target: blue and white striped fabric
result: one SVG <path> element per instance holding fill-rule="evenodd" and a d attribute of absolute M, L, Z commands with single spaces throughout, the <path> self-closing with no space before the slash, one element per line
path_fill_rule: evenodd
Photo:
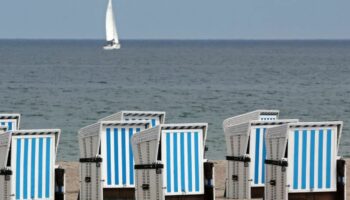
<path fill-rule="evenodd" d="M 3 126 L 7 126 L 8 130 L 8 131 L 12 131 L 17 130 L 17 120 L 9 119 L 0 119 L 0 125 Z"/>
<path fill-rule="evenodd" d="M 252 181 L 252 187 L 257 186 L 264 186 L 265 182 L 265 164 L 264 164 L 266 157 L 266 146 L 265 139 L 266 131 L 266 127 L 255 127 L 251 129 L 250 140 L 250 145 L 249 153 L 251 157 L 251 162 L 250 173 Z"/>
<path fill-rule="evenodd" d="M 125 117 L 125 119 L 123 120 L 128 121 L 149 121 L 150 125 L 151 128 L 156 126 L 160 124 L 160 118 L 158 117 L 152 117 L 154 118 L 146 117 Z"/>
<path fill-rule="evenodd" d="M 288 147 L 288 172 L 290 188 L 289 189 L 290 192 L 327 191 L 336 191 L 336 166 L 337 144 L 337 128 L 331 127 L 324 127 L 320 128 L 294 128 L 289 132 Z"/>
<path fill-rule="evenodd" d="M 55 136 L 13 136 L 12 141 L 11 167 L 13 171 L 12 192 L 16 200 L 29 199 L 54 199 L 54 174 L 55 152 Z"/>
<path fill-rule="evenodd" d="M 119 126 L 109 126 L 104 128 L 101 138 L 101 144 L 103 163 L 103 172 L 104 188 L 118 188 L 133 187 L 135 186 L 134 177 L 134 160 L 131 143 L 131 139 L 132 135 L 143 130 L 145 127 Z"/>
<path fill-rule="evenodd" d="M 165 171 L 163 179 L 163 183 L 166 188 L 165 193 L 167 195 L 181 195 L 202 194 L 204 193 L 203 174 L 203 134 L 202 130 L 162 130 L 162 160 L 164 164 Z"/>

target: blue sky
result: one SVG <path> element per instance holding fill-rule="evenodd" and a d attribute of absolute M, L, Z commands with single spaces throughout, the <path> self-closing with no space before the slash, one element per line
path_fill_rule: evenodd
<path fill-rule="evenodd" d="M 350 39 L 350 0 L 344 0 L 171 0 L 113 0 L 118 29 L 121 39 Z M 104 23 L 107 0 L 27 0 L 23 1 L 3 0 L 0 4 L 0 38 L 47 38 L 100 39 L 105 37 Z"/>

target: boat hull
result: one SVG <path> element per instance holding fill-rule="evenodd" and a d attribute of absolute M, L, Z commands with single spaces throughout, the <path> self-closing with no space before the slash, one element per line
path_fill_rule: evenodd
<path fill-rule="evenodd" d="M 104 50 L 116 50 L 121 48 L 121 45 L 119 44 L 116 44 L 112 45 L 108 45 L 103 47 Z"/>

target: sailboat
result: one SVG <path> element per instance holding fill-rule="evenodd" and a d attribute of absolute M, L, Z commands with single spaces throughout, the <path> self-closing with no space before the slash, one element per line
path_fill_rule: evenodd
<path fill-rule="evenodd" d="M 106 35 L 107 45 L 103 47 L 106 50 L 120 49 L 121 46 L 119 42 L 114 16 L 112 2 L 112 0 L 109 0 L 106 15 Z"/>

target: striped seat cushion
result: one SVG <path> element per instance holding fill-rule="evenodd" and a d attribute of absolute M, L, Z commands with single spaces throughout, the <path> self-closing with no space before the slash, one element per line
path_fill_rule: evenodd
<path fill-rule="evenodd" d="M 203 134 L 202 130 L 162 130 L 162 143 L 161 145 L 162 159 L 165 169 L 163 183 L 166 188 L 165 193 L 167 195 L 180 195 L 203 194 L 204 185 L 203 180 Z"/>
<path fill-rule="evenodd" d="M 266 128 L 260 127 L 253 127 L 251 130 L 250 138 L 249 153 L 251 158 L 251 162 L 250 173 L 252 181 L 252 186 L 264 186 L 265 182 L 265 164 L 264 164 L 266 157 L 266 144 L 265 142 Z"/>
<path fill-rule="evenodd" d="M 290 192 L 328 191 L 336 191 L 336 166 L 337 144 L 337 128 L 333 127 L 322 127 L 320 128 L 295 128 L 290 130 L 288 137 L 288 170 L 290 189 L 289 187 Z"/>
<path fill-rule="evenodd" d="M 104 188 L 114 188 L 133 187 L 135 186 L 134 177 L 134 160 L 131 143 L 131 139 L 132 135 L 143 130 L 145 127 L 121 126 L 116 126 L 112 127 L 108 126 L 102 131 L 101 142 L 101 155 L 103 159 L 103 168 L 102 177 L 104 181 Z"/>
<path fill-rule="evenodd" d="M 15 196 L 15 199 L 54 199 L 54 174 L 55 152 L 55 136 L 41 136 L 13 136 L 12 140 L 11 161 L 11 167 L 13 171 L 12 192 Z"/>

